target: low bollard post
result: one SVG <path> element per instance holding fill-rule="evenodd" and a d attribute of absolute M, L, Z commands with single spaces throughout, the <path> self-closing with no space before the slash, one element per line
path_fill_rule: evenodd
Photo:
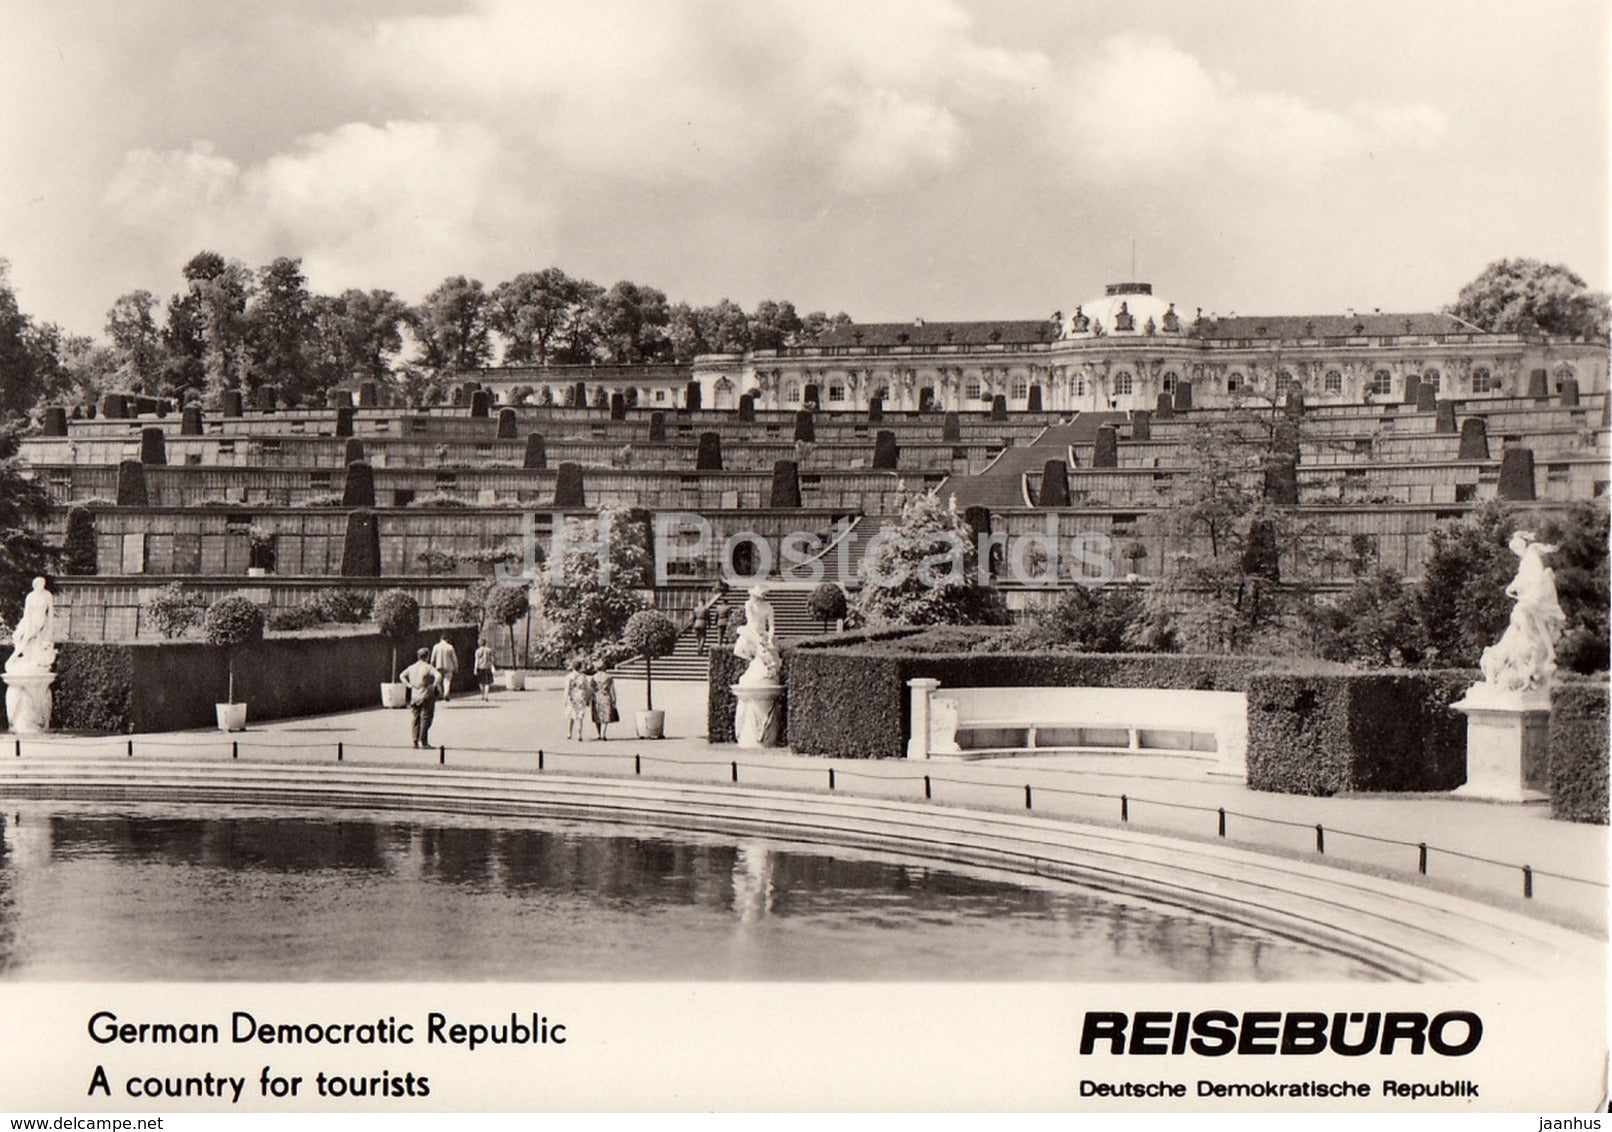
<path fill-rule="evenodd" d="M 731 762 L 731 781 L 736 784 L 739 780 L 738 773 L 738 765 L 736 760 Z"/>
<path fill-rule="evenodd" d="M 924 791 L 924 796 L 926 800 L 932 799 L 932 788 L 930 775 L 923 775 Z"/>
<path fill-rule="evenodd" d="M 641 755 L 635 753 L 634 760 L 634 771 L 635 775 L 641 775 Z"/>
<path fill-rule="evenodd" d="M 828 769 L 828 789 L 832 792 L 835 788 L 835 772 L 832 767 Z"/>
<path fill-rule="evenodd" d="M 17 758 L 21 758 L 22 751 L 20 738 L 14 739 L 15 757 Z"/>
<path fill-rule="evenodd" d="M 1218 809 L 1218 836 L 1224 838 L 1226 835 L 1226 812 L 1223 806 Z"/>
<path fill-rule="evenodd" d="M 1419 852 L 1418 871 L 1420 875 L 1427 875 L 1428 871 L 1428 844 L 1424 842 L 1418 845 Z"/>
<path fill-rule="evenodd" d="M 1032 809 L 1032 790 L 1030 784 L 1024 785 L 1024 803 L 1026 811 Z"/>
<path fill-rule="evenodd" d="M 134 744 L 132 738 L 127 740 L 127 756 L 132 759 L 134 755 Z"/>
<path fill-rule="evenodd" d="M 1315 836 L 1316 852 L 1323 855 L 1325 851 L 1324 844 L 1324 835 L 1323 826 L 1318 822 L 1315 827 Z"/>
<path fill-rule="evenodd" d="M 344 761 L 344 745 L 342 741 L 338 741 L 337 746 L 337 761 L 340 762 Z"/>
<path fill-rule="evenodd" d="M 238 760 L 239 754 L 239 744 L 237 740 L 232 740 L 231 746 L 232 748 L 232 759 Z"/>
<path fill-rule="evenodd" d="M 1533 871 L 1529 865 L 1522 866 L 1523 882 L 1523 895 L 1525 899 L 1533 899 Z"/>
<path fill-rule="evenodd" d="M 537 770 L 541 773 L 544 769 L 544 752 L 541 748 L 537 750 Z"/>
<path fill-rule="evenodd" d="M 1120 809 L 1121 822 L 1128 822 L 1129 818 L 1128 795 L 1122 793 L 1120 797 L 1121 806 Z"/>
<path fill-rule="evenodd" d="M 439 765 L 445 765 L 446 757 L 446 750 L 445 745 L 439 746 Z"/>

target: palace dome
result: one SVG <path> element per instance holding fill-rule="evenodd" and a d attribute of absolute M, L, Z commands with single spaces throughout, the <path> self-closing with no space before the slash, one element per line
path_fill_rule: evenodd
<path fill-rule="evenodd" d="M 1064 333 L 1070 337 L 1092 337 L 1100 333 L 1105 336 L 1138 337 L 1147 335 L 1150 320 L 1155 335 L 1180 335 L 1187 323 L 1173 304 L 1154 296 L 1151 284 L 1138 282 L 1108 284 L 1104 295 L 1084 302 L 1064 318 Z"/>

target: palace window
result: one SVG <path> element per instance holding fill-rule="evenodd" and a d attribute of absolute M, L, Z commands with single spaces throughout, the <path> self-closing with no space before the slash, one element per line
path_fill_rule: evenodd
<path fill-rule="evenodd" d="M 1429 368 L 1422 375 L 1422 383 L 1429 385 L 1436 390 L 1440 389 L 1441 385 L 1441 374 L 1439 370 L 1435 368 Z"/>
<path fill-rule="evenodd" d="M 1343 378 L 1341 372 L 1337 370 L 1328 370 L 1324 376 L 1324 392 L 1330 394 L 1341 394 L 1343 389 Z"/>
<path fill-rule="evenodd" d="M 964 390 L 964 395 L 967 400 L 979 400 L 981 397 L 981 382 L 976 378 L 971 378 L 966 382 Z"/>
<path fill-rule="evenodd" d="M 889 387 L 886 385 L 879 385 L 875 391 L 874 398 L 881 401 L 887 401 L 889 398 Z"/>
<path fill-rule="evenodd" d="M 1388 396 L 1392 394 L 1392 377 L 1388 370 L 1378 370 L 1373 375 L 1370 390 L 1374 395 Z"/>
<path fill-rule="evenodd" d="M 791 381 L 785 384 L 784 389 L 784 404 L 795 404 L 799 403 L 801 395 L 801 390 L 798 382 Z"/>
<path fill-rule="evenodd" d="M 1010 397 L 1016 400 L 1022 400 L 1027 399 L 1029 385 L 1028 378 L 1022 377 L 1014 377 L 1011 384 L 1011 388 Z"/>
<path fill-rule="evenodd" d="M 1072 391 L 1075 396 L 1084 397 L 1087 392 L 1086 380 L 1083 374 L 1072 377 Z"/>
<path fill-rule="evenodd" d="M 1231 394 L 1236 393 L 1243 387 L 1244 379 L 1242 374 L 1234 372 L 1230 374 L 1226 377 L 1226 393 Z"/>
<path fill-rule="evenodd" d="M 1484 366 L 1473 369 L 1471 376 L 1471 388 L 1473 393 L 1487 393 L 1493 391 L 1496 387 L 1490 370 Z"/>
<path fill-rule="evenodd" d="M 1173 395 L 1178 379 L 1177 374 L 1173 371 L 1169 371 L 1164 376 L 1162 380 L 1162 391 L 1167 394 Z"/>
<path fill-rule="evenodd" d="M 831 383 L 828 387 L 828 398 L 831 403 L 839 403 L 845 401 L 845 388 L 843 384 Z"/>
<path fill-rule="evenodd" d="M 1293 376 L 1290 371 L 1282 370 L 1278 372 L 1276 379 L 1276 391 L 1280 392 L 1289 390 L 1297 386 L 1302 392 L 1302 385 L 1294 380 Z"/>
<path fill-rule="evenodd" d="M 1131 395 L 1134 391 L 1134 378 L 1130 372 L 1122 370 L 1115 375 L 1114 384 L 1114 395 Z"/>
<path fill-rule="evenodd" d="M 654 403 L 665 403 L 667 398 L 667 390 L 659 388 L 654 391 L 653 397 Z"/>

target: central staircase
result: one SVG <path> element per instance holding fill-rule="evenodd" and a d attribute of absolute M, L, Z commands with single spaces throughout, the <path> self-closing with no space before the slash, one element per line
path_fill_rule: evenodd
<path fill-rule="evenodd" d="M 729 627 L 724 641 L 714 622 L 716 607 L 712 608 L 703 651 L 697 647 L 697 636 L 693 627 L 684 628 L 671 655 L 654 660 L 653 673 L 655 680 L 705 681 L 708 674 L 708 652 L 720 648 L 732 651 L 736 631 L 744 622 L 744 606 L 749 594 L 745 591 L 731 588 L 717 599 L 717 605 L 729 609 Z M 821 635 L 825 627 L 807 610 L 807 599 L 816 584 L 799 585 L 774 581 L 768 583 L 767 599 L 773 608 L 776 638 L 780 644 L 804 637 Z M 636 658 L 612 670 L 618 678 L 643 679 L 645 665 L 642 658 Z"/>

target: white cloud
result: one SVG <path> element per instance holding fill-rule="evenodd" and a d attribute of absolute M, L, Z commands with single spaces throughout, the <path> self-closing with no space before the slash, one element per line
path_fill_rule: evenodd
<path fill-rule="evenodd" d="M 1193 173 L 1226 173 L 1245 176 L 1309 173 L 1339 161 L 1357 157 L 1377 147 L 1429 147 L 1437 143 L 1446 124 L 1443 115 L 1426 105 L 1359 104 L 1344 112 L 1320 106 L 1290 93 L 1246 89 L 1233 75 L 1212 69 L 1163 38 L 1126 35 L 1106 40 L 1090 64 L 1064 77 L 1064 150 L 1090 174 L 1105 179 L 1154 178 Z"/>
<path fill-rule="evenodd" d="M 202 142 L 184 150 L 141 150 L 128 154 L 106 190 L 104 202 L 122 222 L 148 234 L 161 233 L 177 261 L 203 247 L 213 247 L 258 263 L 280 254 L 300 255 L 314 287 L 374 286 L 377 280 L 422 291 L 435 283 L 445 265 L 478 259 L 498 244 L 517 217 L 528 230 L 543 212 L 529 197 L 516 201 L 514 188 L 501 174 L 497 140 L 481 126 L 392 121 L 381 127 L 355 123 L 300 139 L 291 150 L 244 167 Z"/>

